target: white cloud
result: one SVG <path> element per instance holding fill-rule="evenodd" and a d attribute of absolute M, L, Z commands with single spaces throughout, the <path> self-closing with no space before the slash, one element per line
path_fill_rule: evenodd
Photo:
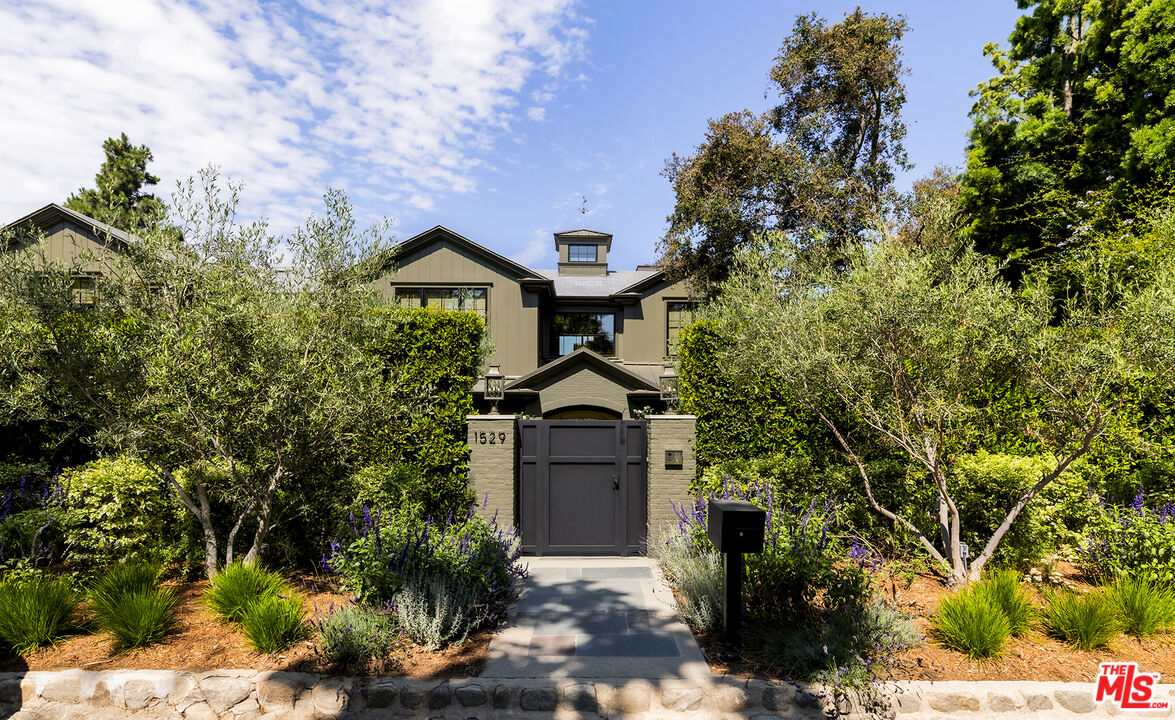
<path fill-rule="evenodd" d="M 531 107 L 527 109 L 527 115 L 530 120 L 537 122 L 544 122 L 546 115 L 546 109 L 542 107 Z"/>
<path fill-rule="evenodd" d="M 522 250 L 514 254 L 509 258 L 522 265 L 533 268 L 553 265 L 554 249 L 553 233 L 559 230 L 555 228 L 545 227 L 532 230 L 530 239 Z"/>
<path fill-rule="evenodd" d="M 418 0 L 390 5 L 332 0 L 301 0 L 300 4 L 172 2 L 164 0 L 21 0 L 0 4 L 0 22 L 7 32 L 0 50 L 0 90 L 7 104 L 0 120 L 0 218 L 14 218 L 93 182 L 105 138 L 125 131 L 133 142 L 150 146 L 156 159 L 150 168 L 164 179 L 156 192 L 167 195 L 176 181 L 211 163 L 246 183 L 246 211 L 270 215 L 277 229 L 312 210 L 326 183 L 342 180 L 355 197 L 379 198 L 381 204 L 359 207 L 362 215 L 380 215 L 433 206 L 444 194 L 471 192 L 482 157 L 518 118 L 520 98 L 534 97 L 533 82 L 545 101 L 553 77 L 582 56 L 586 33 L 568 0 Z"/>

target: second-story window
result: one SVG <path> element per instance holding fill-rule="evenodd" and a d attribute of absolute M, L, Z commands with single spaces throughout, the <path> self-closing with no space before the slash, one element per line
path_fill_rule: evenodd
<path fill-rule="evenodd" d="M 559 355 L 564 355 L 582 347 L 586 347 L 602 355 L 609 356 L 615 354 L 614 331 L 614 318 L 612 313 L 562 312 L 554 314 L 554 326 Z"/>
<path fill-rule="evenodd" d="M 457 287 L 396 287 L 395 292 L 396 305 L 404 308 L 438 307 L 444 309 L 476 312 L 483 320 L 487 320 L 487 288 Z"/>
<path fill-rule="evenodd" d="M 572 244 L 568 246 L 568 258 L 569 262 L 597 262 L 597 247 L 593 245 Z"/>
<path fill-rule="evenodd" d="M 677 354 L 680 330 L 694 321 L 697 309 L 697 303 L 689 302 L 668 302 L 667 307 L 667 355 L 674 358 Z"/>

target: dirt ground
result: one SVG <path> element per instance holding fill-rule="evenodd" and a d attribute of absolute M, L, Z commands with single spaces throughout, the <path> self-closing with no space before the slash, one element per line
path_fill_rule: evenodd
<path fill-rule="evenodd" d="M 301 641 L 285 652 L 277 655 L 258 654 L 251 649 L 243 633 L 233 626 L 220 622 L 201 601 L 207 581 L 168 584 L 178 592 L 179 600 L 175 631 L 161 643 L 123 653 L 115 653 L 109 633 L 79 631 L 54 646 L 44 648 L 24 658 L 0 661 L 0 670 L 60 670 L 74 668 L 89 670 L 134 669 L 159 669 L 201 671 L 216 669 L 244 669 L 324 672 L 328 670 L 315 653 L 312 638 Z M 478 674 L 485 663 L 492 631 L 486 630 L 472 636 L 461 645 L 440 651 L 432 651 L 407 641 L 395 648 L 389 658 L 359 672 L 422 678 L 466 677 Z M 309 618 L 318 619 L 349 599 L 326 584 L 310 578 L 296 578 L 293 583 L 305 600 Z"/>
<path fill-rule="evenodd" d="M 1034 629 L 1024 636 L 1012 639 L 1001 658 L 973 662 L 957 652 L 938 645 L 931 635 L 928 617 L 936 610 L 941 599 L 948 591 L 944 580 L 931 574 L 918 574 L 908 587 L 903 579 L 884 582 L 886 599 L 896 603 L 900 610 L 911 616 L 918 631 L 924 638 L 923 644 L 900 652 L 892 680 L 996 680 L 1091 681 L 1097 676 L 1099 662 L 1134 661 L 1146 672 L 1159 672 L 1166 683 L 1175 678 L 1175 634 L 1162 639 L 1139 640 L 1120 635 L 1111 643 L 1109 650 L 1079 651 Z M 741 660 L 719 637 L 700 633 L 697 638 L 713 671 L 743 676 L 761 675 L 760 669 Z M 1057 568 L 1076 590 L 1090 590 L 1071 565 L 1062 563 Z M 1044 604 L 1038 593 L 1038 607 Z"/>

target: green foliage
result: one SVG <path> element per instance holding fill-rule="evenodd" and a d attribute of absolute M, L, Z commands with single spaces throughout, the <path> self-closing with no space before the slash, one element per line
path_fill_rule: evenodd
<path fill-rule="evenodd" d="M 1168 105 L 1175 83 L 1166 61 L 1175 32 L 1169 1 L 1157 0 L 1106 3 L 1089 0 L 1040 0 L 1020 3 L 1032 12 L 1018 19 L 1005 51 L 992 43 L 983 50 L 990 57 L 998 75 L 976 88 L 963 189 L 965 208 L 975 217 L 970 230 L 980 251 L 1012 261 L 1009 274 L 1015 278 L 1031 262 L 1062 253 L 1084 243 L 1080 224 L 1067 214 L 1052 211 L 1058 196 L 1083 201 L 1088 193 L 1103 190 L 1121 200 L 1136 188 L 1171 176 L 1175 168 L 1175 135 Z"/>
<path fill-rule="evenodd" d="M 149 587 L 151 588 L 126 592 L 116 597 L 113 601 L 95 607 L 99 627 L 112 633 L 120 650 L 128 650 L 157 643 L 170 633 L 174 625 L 177 599 L 174 591 L 166 588 Z"/>
<path fill-rule="evenodd" d="M 322 620 L 316 623 L 316 643 L 319 654 L 333 667 L 346 670 L 362 669 L 370 661 L 384 657 L 390 652 L 397 635 L 388 614 L 361 606 L 347 604 L 334 609 Z"/>
<path fill-rule="evenodd" d="M 1128 635 L 1141 638 L 1150 637 L 1175 630 L 1175 591 L 1168 585 L 1160 585 L 1144 579 L 1122 576 L 1106 589 L 1107 595 L 1116 608 L 1123 630 Z"/>
<path fill-rule="evenodd" d="M 111 612 L 123 596 L 136 593 L 142 594 L 156 588 L 160 567 L 154 564 L 120 563 L 108 567 L 94 582 L 89 591 L 91 606 L 100 617 Z"/>
<path fill-rule="evenodd" d="M 728 274 L 739 247 L 758 245 L 765 232 L 778 231 L 800 236 L 816 255 L 827 250 L 825 262 L 839 263 L 841 248 L 872 228 L 873 218 L 894 202 L 893 173 L 909 166 L 903 144 L 906 128 L 899 115 L 905 100 L 900 44 L 907 27 L 904 18 L 867 14 L 859 8 L 831 26 L 815 14 L 797 16 L 792 32 L 784 41 L 768 76 L 780 95 L 780 104 L 762 115 L 744 109 L 710 121 L 704 141 L 690 157 L 671 156 L 663 173 L 673 184 L 676 199 L 668 230 L 660 245 L 663 261 L 678 277 L 688 277 L 710 291 Z"/>
<path fill-rule="evenodd" d="M 235 563 L 224 568 L 211 578 L 209 587 L 205 593 L 205 601 L 212 610 L 225 621 L 239 623 L 243 621 L 250 607 L 259 602 L 281 595 L 287 595 L 291 592 L 283 578 L 275 572 L 267 571 L 255 565 L 240 563 Z"/>
<path fill-rule="evenodd" d="M 760 457 L 778 453 L 815 461 L 833 454 L 830 439 L 814 418 L 797 404 L 780 377 L 768 371 L 749 379 L 735 378 L 722 363 L 719 352 L 732 341 L 723 336 L 717 324 L 703 319 L 682 329 L 679 338 L 679 363 L 681 410 L 697 417 L 695 451 L 700 468 L 721 462 Z"/>
<path fill-rule="evenodd" d="M 131 233 L 139 233 L 157 226 L 164 221 L 166 210 L 164 203 L 151 193 L 145 193 L 144 189 L 157 184 L 160 179 L 147 171 L 146 166 L 154 158 L 146 145 L 134 146 L 123 132 L 119 138 L 109 138 L 103 142 L 105 161 L 95 177 L 96 189 L 81 189 L 66 200 L 65 207 Z"/>
<path fill-rule="evenodd" d="M 1082 543 L 1086 527 L 1100 513 L 1096 498 L 1089 487 L 1084 465 L 1077 463 L 1042 490 L 1037 499 L 1020 514 L 1005 536 L 993 558 L 996 562 L 1016 567 L 1026 567 L 1051 554 L 1072 552 Z M 972 548 L 980 547 L 991 537 L 1016 501 L 1037 482 L 1056 466 L 1053 458 L 1040 455 L 1023 456 L 991 453 L 982 450 L 958 456 L 952 465 L 950 479 L 953 489 L 953 496 L 962 516 L 963 538 Z"/>
<path fill-rule="evenodd" d="M 241 621 L 242 628 L 251 645 L 257 652 L 273 654 L 283 651 L 307 635 L 306 612 L 302 598 L 295 596 L 283 596 L 273 595 L 258 600 L 247 607 Z"/>
<path fill-rule="evenodd" d="M 1076 649 L 1087 650 L 1106 648 L 1111 640 L 1122 629 L 1114 604 L 1103 591 L 1095 591 L 1083 595 L 1066 591 L 1048 596 L 1042 616 L 1046 629 L 1050 635 L 1068 643 Z"/>
<path fill-rule="evenodd" d="M 977 591 L 978 586 L 973 586 L 944 597 L 930 619 L 934 634 L 944 646 L 962 653 L 973 660 L 1000 656 L 1013 630 L 1007 615 L 993 599 L 990 592 Z"/>
<path fill-rule="evenodd" d="M 55 643 L 61 639 L 70 625 L 78 599 L 71 582 L 68 578 L 56 578 L 40 572 L 6 578 L 0 585 L 0 639 L 19 654 L 25 655 L 45 645 Z"/>
<path fill-rule="evenodd" d="M 1027 632 L 1034 613 L 1031 597 L 1022 582 L 1022 576 L 1017 571 L 1005 570 L 992 573 L 982 580 L 975 588 L 974 592 L 986 596 L 989 601 L 1002 612 L 1007 619 L 1009 631 L 1012 636 L 1019 636 Z"/>
<path fill-rule="evenodd" d="M 423 308 L 376 311 L 382 330 L 373 350 L 384 366 L 395 372 L 399 394 L 422 399 L 426 407 L 398 422 L 367 428 L 361 440 L 366 450 L 363 454 L 377 463 L 406 465 L 416 469 L 421 476 L 425 512 L 439 518 L 447 516 L 450 511 L 460 516 L 467 508 L 471 497 L 465 485 L 468 448 L 465 435 L 466 418 L 473 410 L 472 386 L 477 379 L 484 354 L 485 328 L 483 321 L 474 313 Z"/>
<path fill-rule="evenodd" d="M 1166 506 L 1157 513 L 1143 505 L 1143 497 L 1140 492 L 1134 505 L 1127 507 L 1108 506 L 1096 519 L 1089 531 L 1086 544 L 1080 548 L 1079 561 L 1084 572 L 1093 577 L 1109 582 L 1118 577 L 1124 576 L 1166 584 L 1175 583 L 1175 506 Z"/>
<path fill-rule="evenodd" d="M 725 594 L 723 560 L 721 554 L 711 548 L 697 547 L 688 537 L 667 528 L 661 527 L 654 531 L 648 541 L 648 554 L 657 559 L 659 566 L 666 578 L 676 589 L 682 600 L 676 604 L 684 619 L 694 629 L 705 633 L 721 628 Z"/>
<path fill-rule="evenodd" d="M 62 479 L 68 488 L 65 533 L 72 561 L 80 567 L 98 567 L 117 562 L 135 563 L 173 560 L 177 550 L 174 528 L 175 508 L 162 486 L 159 477 L 149 468 L 128 455 L 100 459 L 64 473 Z"/>

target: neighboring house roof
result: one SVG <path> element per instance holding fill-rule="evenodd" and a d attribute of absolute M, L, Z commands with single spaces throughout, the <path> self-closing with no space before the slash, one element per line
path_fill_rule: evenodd
<path fill-rule="evenodd" d="M 43 230 L 48 230 L 55 224 L 62 221 L 71 221 L 81 226 L 90 228 L 99 238 L 109 238 L 115 240 L 117 244 L 125 247 L 134 241 L 134 237 L 119 229 L 83 214 L 69 209 L 55 203 L 51 203 L 23 217 L 4 226 L 5 230 L 16 229 L 26 226 L 33 226 Z"/>
<path fill-rule="evenodd" d="M 612 361 L 585 347 L 580 348 L 557 359 L 527 374 L 506 383 L 505 391 L 526 389 L 546 379 L 564 372 L 574 365 L 583 364 L 595 367 L 605 374 L 634 390 L 659 392 L 658 382 L 650 381 L 644 374 L 632 371 L 621 363 Z"/>
<path fill-rule="evenodd" d="M 553 281 L 555 294 L 558 298 L 605 297 L 627 291 L 631 286 L 642 283 L 653 277 L 663 275 L 662 271 L 635 270 L 631 271 L 608 271 L 606 276 L 560 276 L 557 270 L 542 269 L 535 272 Z"/>

